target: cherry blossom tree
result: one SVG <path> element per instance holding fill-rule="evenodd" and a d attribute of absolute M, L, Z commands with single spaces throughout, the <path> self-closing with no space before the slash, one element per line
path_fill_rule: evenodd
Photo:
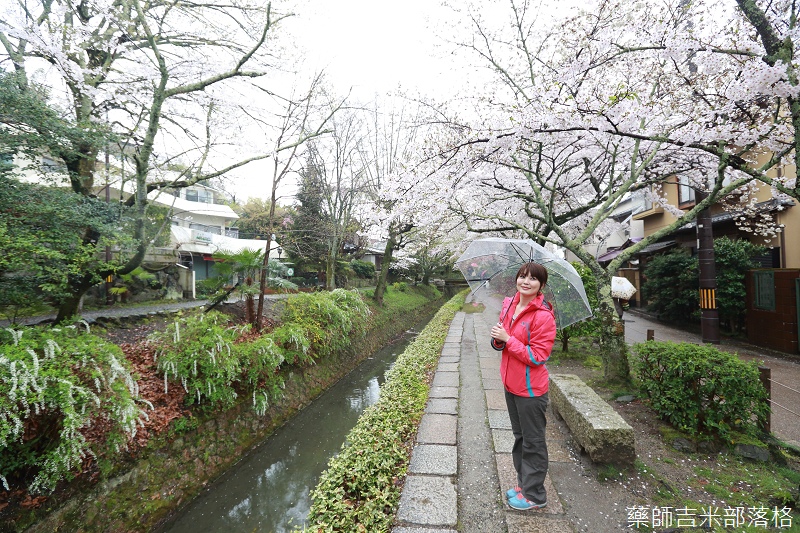
<path fill-rule="evenodd" d="M 738 145 L 722 139 L 735 127 L 761 140 L 779 128 L 775 120 L 767 121 L 759 114 L 746 124 L 725 118 L 725 128 L 717 127 L 715 135 L 706 135 L 714 114 L 698 114 L 718 95 L 699 95 L 675 72 L 668 72 L 667 65 L 684 65 L 688 72 L 699 59 L 689 49 L 677 47 L 666 54 L 664 48 L 642 46 L 620 45 L 618 41 L 640 39 L 643 33 L 660 31 L 677 39 L 694 28 L 678 4 L 671 6 L 600 1 L 581 14 L 558 24 L 539 27 L 530 2 L 513 0 L 508 24 L 495 27 L 470 11 L 474 39 L 461 43 L 496 73 L 496 82 L 479 101 L 482 118 L 449 133 L 429 153 L 429 160 L 439 167 L 427 174 L 410 175 L 396 186 L 405 191 L 406 209 L 433 220 L 449 211 L 459 214 L 471 232 L 525 237 L 569 249 L 597 276 L 602 359 L 606 379 L 627 379 L 629 373 L 623 324 L 614 311 L 609 282 L 619 266 L 639 250 L 693 220 L 699 212 L 727 194 L 749 184 L 756 177 L 743 162 L 755 145 L 740 135 Z M 677 220 L 626 250 L 604 269 L 583 247 L 594 234 L 610 229 L 609 214 L 629 194 L 645 194 L 675 214 Z M 709 195 L 687 212 L 667 204 L 657 187 L 682 176 Z M 736 110 L 733 94 L 724 97 L 729 114 Z"/>
<path fill-rule="evenodd" d="M 394 201 L 383 194 L 388 180 L 395 174 L 414 161 L 420 137 L 420 132 L 424 128 L 423 109 L 410 100 L 397 96 L 374 101 L 368 112 L 370 119 L 367 126 L 369 132 L 366 136 L 362 153 L 365 160 L 364 166 L 368 181 L 368 192 L 369 202 L 374 206 L 371 210 L 370 223 L 385 242 L 384 253 L 373 298 L 381 306 L 387 285 L 388 275 L 395 252 L 403 248 L 409 241 L 409 234 L 415 227 L 413 218 L 404 217 L 393 211 Z"/>

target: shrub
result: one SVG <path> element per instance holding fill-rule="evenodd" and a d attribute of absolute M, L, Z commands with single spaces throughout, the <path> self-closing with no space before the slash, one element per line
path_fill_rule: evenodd
<path fill-rule="evenodd" d="M 324 332 L 320 330 L 316 324 L 306 324 L 302 326 L 298 324 L 290 323 L 286 323 L 275 329 L 270 335 L 281 349 L 288 364 L 311 364 L 314 360 L 310 352 L 311 342 L 309 338 L 321 339 L 324 335 Z"/>
<path fill-rule="evenodd" d="M 697 260 L 684 251 L 680 250 L 655 256 L 647 263 L 644 273 L 646 280 L 642 286 L 643 297 L 647 303 L 647 308 L 660 318 L 671 322 L 684 323 L 692 319 L 698 311 L 699 286 Z"/>
<path fill-rule="evenodd" d="M 217 311 L 178 319 L 162 332 L 153 333 L 150 340 L 158 345 L 156 354 L 157 370 L 164 373 L 164 384 L 166 392 L 170 379 L 178 381 L 193 401 L 200 404 L 204 398 L 213 404 L 219 403 L 225 406 L 232 405 L 237 396 L 232 384 L 239 376 L 240 367 L 237 355 L 231 349 L 237 334 L 235 328 L 227 327 L 229 318 Z"/>
<path fill-rule="evenodd" d="M 348 435 L 340 453 L 331 460 L 311 495 L 312 503 L 309 515 L 310 531 L 388 531 L 399 503 L 401 489 L 395 481 L 406 474 L 408 463 L 408 443 L 414 436 L 428 397 L 427 375 L 434 369 L 453 317 L 462 307 L 466 293 L 462 292 L 445 304 L 415 340 L 398 358 L 392 369 L 388 372 L 377 403 L 365 410 L 356 425 Z"/>
<path fill-rule="evenodd" d="M 354 259 L 350 263 L 350 267 L 355 273 L 359 278 L 365 279 L 369 279 L 374 278 L 375 274 L 375 267 L 372 263 Z"/>
<path fill-rule="evenodd" d="M 271 335 L 265 335 L 250 342 L 246 342 L 234 345 L 234 353 L 242 370 L 240 386 L 252 394 L 254 410 L 260 415 L 264 414 L 270 402 L 281 397 L 284 386 L 283 380 L 277 372 L 285 359 L 284 354 Z"/>
<path fill-rule="evenodd" d="M 294 295 L 287 299 L 282 316 L 282 324 L 290 324 L 302 330 L 302 334 L 309 343 L 308 355 L 315 359 L 333 354 L 352 343 L 352 337 L 362 336 L 370 311 L 357 292 L 337 289 L 330 292 L 311 293 Z M 292 340 L 293 346 L 279 342 L 284 349 L 296 349 L 299 345 Z M 287 339 L 290 331 L 275 331 L 276 335 L 281 335 L 283 339 Z M 290 332 L 298 338 L 299 331 L 294 329 Z"/>
<path fill-rule="evenodd" d="M 7 477 L 24 478 L 33 477 L 29 490 L 33 493 L 50 492 L 60 480 L 70 477 L 87 456 L 95 456 L 108 450 L 92 449 L 84 433 L 90 430 L 106 432 L 106 446 L 118 449 L 126 446 L 127 440 L 135 435 L 140 417 L 147 415 L 137 406 L 138 388 L 128 369 L 126 360 L 118 347 L 88 333 L 88 325 L 85 332 L 75 328 L 7 330 L 0 336 L 2 351 L 0 358 L 0 481 L 8 489 Z"/>
<path fill-rule="evenodd" d="M 734 332 L 743 329 L 746 311 L 746 298 L 745 279 L 748 270 L 756 267 L 757 263 L 752 259 L 766 252 L 766 247 L 755 245 L 745 240 L 733 240 L 727 237 L 722 237 L 714 240 L 715 269 L 717 290 L 716 297 L 720 321 L 728 326 L 729 331 Z"/>
<path fill-rule="evenodd" d="M 737 356 L 712 347 L 683 343 L 649 341 L 634 345 L 635 354 L 634 365 L 644 391 L 658 414 L 678 429 L 696 438 L 719 438 L 727 440 L 733 430 L 754 435 L 764 423 L 769 411 L 765 389 L 760 382 L 756 362 L 742 362 Z"/>
<path fill-rule="evenodd" d="M 392 284 L 392 288 L 397 291 L 402 292 L 406 292 L 408 289 L 408 283 L 406 282 L 395 282 Z"/>

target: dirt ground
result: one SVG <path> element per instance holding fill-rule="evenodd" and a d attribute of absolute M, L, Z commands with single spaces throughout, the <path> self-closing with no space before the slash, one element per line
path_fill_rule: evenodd
<path fill-rule="evenodd" d="M 668 507 L 677 508 L 683 505 L 692 504 L 723 510 L 741 505 L 743 495 L 758 494 L 755 504 L 771 509 L 790 507 L 795 511 L 793 523 L 800 531 L 800 517 L 797 513 L 800 488 L 796 484 L 790 494 L 764 486 L 771 468 L 783 466 L 794 470 L 800 480 L 800 453 L 789 454 L 786 466 L 775 463 L 760 463 L 739 457 L 727 451 L 680 451 L 671 445 L 674 433 L 641 398 L 626 402 L 613 401 L 614 392 L 597 386 L 601 371 L 584 366 L 579 360 L 561 359 L 554 365 L 548 365 L 551 372 L 576 374 L 583 380 L 592 384 L 596 391 L 613 405 L 615 409 L 634 429 L 638 464 L 633 468 L 623 470 L 595 465 L 581 453 L 577 444 L 568 440 L 571 456 L 580 469 L 583 480 L 562 476 L 568 483 L 558 489 L 578 530 L 595 533 L 619 531 L 630 524 L 630 508 L 640 506 L 651 512 L 653 508 Z M 762 529 L 733 529 L 727 531 L 767 531 Z M 586 507 L 585 498 L 591 498 L 594 505 Z M 690 531 L 694 529 L 682 527 L 674 531 Z M 655 531 L 672 531 L 657 527 Z"/>

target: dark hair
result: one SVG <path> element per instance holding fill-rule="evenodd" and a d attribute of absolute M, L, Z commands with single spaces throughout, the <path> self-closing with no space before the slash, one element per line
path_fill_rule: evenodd
<path fill-rule="evenodd" d="M 518 271 L 515 279 L 529 275 L 535 278 L 539 281 L 541 286 L 540 289 L 547 284 L 548 276 L 547 270 L 540 264 L 532 262 L 529 262 L 522 265 Z"/>

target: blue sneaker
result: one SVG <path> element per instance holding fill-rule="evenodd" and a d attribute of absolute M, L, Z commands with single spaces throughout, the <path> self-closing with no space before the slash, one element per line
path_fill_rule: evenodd
<path fill-rule="evenodd" d="M 510 499 L 515 497 L 521 492 L 521 488 L 519 486 L 515 486 L 514 488 L 509 489 L 506 493 L 507 499 Z"/>
<path fill-rule="evenodd" d="M 540 509 L 546 507 L 546 502 L 538 504 L 527 499 L 520 493 L 516 497 L 508 499 L 508 503 L 510 507 L 516 510 L 525 511 L 535 509 Z"/>

